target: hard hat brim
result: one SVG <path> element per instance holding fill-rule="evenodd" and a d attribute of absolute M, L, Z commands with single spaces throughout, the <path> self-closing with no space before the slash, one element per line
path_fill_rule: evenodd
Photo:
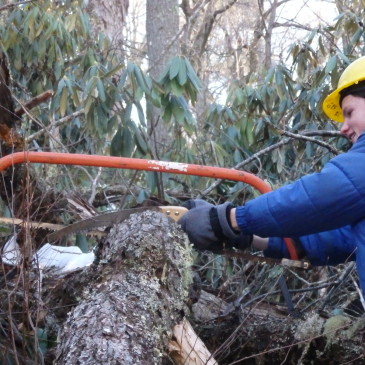
<path fill-rule="evenodd" d="M 324 99 L 323 104 L 323 110 L 326 115 L 331 119 L 337 122 L 344 122 L 343 114 L 342 113 L 342 109 L 340 105 L 340 92 L 343 88 L 339 89 L 341 90 L 337 89 L 334 91 Z"/>
<path fill-rule="evenodd" d="M 365 78 L 361 78 L 357 80 L 355 81 L 357 82 L 350 82 L 346 84 L 339 87 L 324 99 L 322 106 L 324 113 L 331 119 L 337 122 L 344 122 L 344 120 L 340 103 L 340 92 L 345 89 L 364 80 L 365 80 Z"/>

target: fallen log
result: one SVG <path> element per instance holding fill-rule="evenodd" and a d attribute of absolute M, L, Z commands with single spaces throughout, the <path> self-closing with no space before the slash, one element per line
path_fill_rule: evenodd
<path fill-rule="evenodd" d="M 191 268 L 192 261 L 190 244 L 177 225 L 160 213 L 146 212 L 142 214 L 135 214 L 122 224 L 112 228 L 109 234 L 97 252 L 97 264 L 89 269 L 91 282 L 86 287 L 80 289 L 81 299 L 69 315 L 59 335 L 59 341 L 55 363 L 59 365 L 76 363 L 87 364 L 170 364 L 173 360 L 177 364 L 216 364 L 211 355 L 188 324 L 184 317 L 190 313 L 187 304 L 189 296 L 189 287 L 192 281 Z"/>

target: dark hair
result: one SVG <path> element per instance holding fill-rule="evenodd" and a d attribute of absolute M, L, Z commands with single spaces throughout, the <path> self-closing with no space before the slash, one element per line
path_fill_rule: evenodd
<path fill-rule="evenodd" d="M 357 96 L 360 97 L 365 98 L 365 80 L 363 80 L 355 84 L 354 84 L 344 89 L 339 92 L 340 96 L 339 104 L 341 105 L 344 98 L 345 97 L 349 95 Z"/>

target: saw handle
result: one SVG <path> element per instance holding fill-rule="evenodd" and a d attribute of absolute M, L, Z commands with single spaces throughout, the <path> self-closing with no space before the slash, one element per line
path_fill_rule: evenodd
<path fill-rule="evenodd" d="M 159 210 L 164 214 L 175 221 L 176 223 L 188 210 L 188 209 L 183 207 L 177 206 L 159 206 Z"/>

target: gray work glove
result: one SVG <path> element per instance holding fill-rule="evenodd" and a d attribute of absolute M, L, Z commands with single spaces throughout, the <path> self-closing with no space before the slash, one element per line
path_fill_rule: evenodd
<path fill-rule="evenodd" d="M 233 207 L 232 203 L 227 202 L 223 204 L 215 206 L 199 199 L 186 201 L 183 205 L 190 210 L 181 217 L 178 222 L 187 234 L 190 240 L 198 250 L 209 250 L 220 254 L 226 248 L 230 248 L 234 247 L 241 250 L 245 250 L 252 242 L 252 235 L 247 235 L 233 230 L 229 222 L 229 215 L 230 211 Z"/>

